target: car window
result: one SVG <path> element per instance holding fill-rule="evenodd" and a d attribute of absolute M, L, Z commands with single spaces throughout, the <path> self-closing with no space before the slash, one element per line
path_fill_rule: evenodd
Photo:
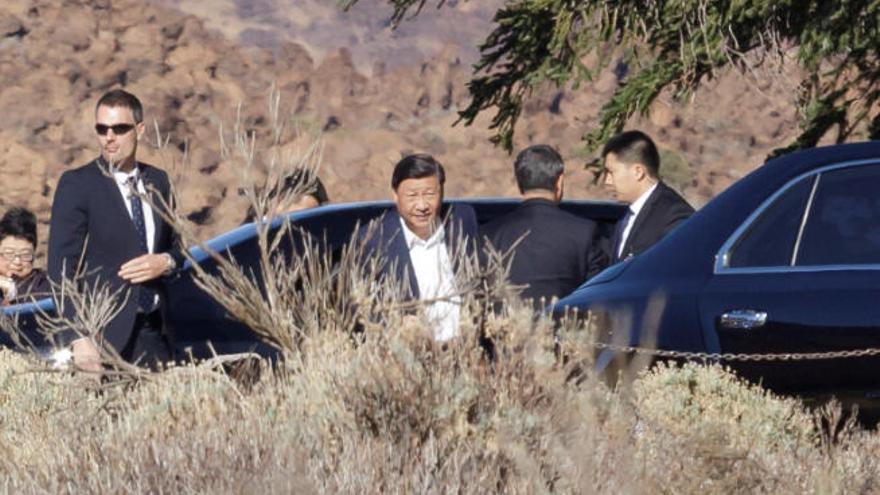
<path fill-rule="evenodd" d="M 785 191 L 770 204 L 752 224 L 731 249 L 728 260 L 728 266 L 732 268 L 790 266 L 799 229 L 808 197 L 811 190 L 814 177 L 806 177 Z"/>
<path fill-rule="evenodd" d="M 800 266 L 869 264 L 880 264 L 880 165 L 865 165 L 822 173 L 816 191 L 805 226 L 795 264 Z"/>

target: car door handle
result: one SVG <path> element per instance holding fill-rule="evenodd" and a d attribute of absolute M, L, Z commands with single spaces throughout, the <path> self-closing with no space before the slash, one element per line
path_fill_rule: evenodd
<path fill-rule="evenodd" d="M 720 325 L 725 328 L 738 329 L 749 329 L 762 327 L 766 322 L 768 316 L 767 312 L 748 309 L 739 309 L 725 312 L 720 316 Z"/>

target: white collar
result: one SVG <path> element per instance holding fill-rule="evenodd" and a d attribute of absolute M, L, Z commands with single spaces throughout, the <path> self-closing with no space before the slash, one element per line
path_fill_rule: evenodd
<path fill-rule="evenodd" d="M 422 239 L 408 228 L 402 216 L 401 215 L 400 220 L 407 248 L 411 250 L 415 245 L 421 245 L 429 249 L 438 243 L 442 243 L 445 237 L 445 231 L 442 223 L 440 223 L 434 233 L 426 240 Z"/>
<path fill-rule="evenodd" d="M 651 194 L 655 191 L 658 186 L 659 181 L 646 191 L 635 201 L 629 206 L 633 218 L 636 217 L 644 206 Z"/>
<path fill-rule="evenodd" d="M 116 182 L 121 185 L 127 185 L 132 178 L 136 181 L 139 179 L 139 172 L 140 168 L 136 161 L 135 165 L 130 172 L 124 172 L 116 168 L 115 167 L 111 168 L 113 176 Z"/>

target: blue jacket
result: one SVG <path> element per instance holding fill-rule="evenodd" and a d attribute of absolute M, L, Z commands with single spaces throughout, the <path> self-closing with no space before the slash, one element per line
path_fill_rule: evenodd
<path fill-rule="evenodd" d="M 548 302 L 554 297 L 565 297 L 602 268 L 600 252 L 593 245 L 596 234 L 596 223 L 565 211 L 549 200 L 537 198 L 523 201 L 516 209 L 481 226 L 481 234 L 492 243 L 493 247 L 503 253 L 508 251 L 516 244 L 509 275 L 510 281 L 515 284 L 527 285 L 520 296 L 525 299 L 533 299 L 539 308 L 542 298 Z"/>
<path fill-rule="evenodd" d="M 98 158 L 88 164 L 62 174 L 57 187 L 52 207 L 48 248 L 48 275 L 57 283 L 64 277 L 72 278 L 81 258 L 86 272 L 83 282 L 87 284 L 108 284 L 111 290 L 131 291 L 126 303 L 104 330 L 103 337 L 120 352 L 132 335 L 137 309 L 137 302 L 141 284 L 128 284 L 117 275 L 120 266 L 127 261 L 143 254 L 139 236 L 130 217 L 123 198 L 113 178 L 104 175 Z M 179 267 L 183 262 L 177 234 L 158 214 L 154 214 L 154 244 L 156 253 L 167 252 L 175 258 Z M 142 178 L 158 206 L 160 199 L 168 203 L 172 201 L 170 184 L 166 172 L 140 162 Z M 157 290 L 160 297 L 160 309 L 165 310 L 165 287 L 162 278 L 147 283 Z M 65 311 L 65 316 L 73 317 L 72 313 Z"/>
<path fill-rule="evenodd" d="M 420 292 L 401 224 L 401 218 L 396 208 L 391 208 L 381 219 L 376 231 L 366 240 L 365 255 L 369 256 L 379 252 L 386 256 L 381 268 L 382 276 L 388 276 L 392 274 L 400 281 L 408 280 L 411 291 L 410 296 L 415 299 L 419 298 Z M 443 221 L 445 232 L 445 240 L 451 261 L 456 265 L 463 255 L 472 255 L 476 248 L 475 243 L 478 236 L 478 226 L 475 213 L 472 207 L 466 204 L 445 204 L 441 210 L 440 216 Z M 363 239 L 367 234 L 367 225 L 359 230 L 359 237 Z M 464 247 L 464 254 L 459 250 Z"/>

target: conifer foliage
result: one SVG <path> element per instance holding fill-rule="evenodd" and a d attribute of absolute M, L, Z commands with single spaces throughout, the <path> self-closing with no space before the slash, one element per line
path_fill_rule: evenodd
<path fill-rule="evenodd" d="M 587 151 L 593 151 L 623 127 L 632 114 L 645 113 L 658 95 L 669 88 L 677 97 L 686 98 L 720 70 L 731 66 L 748 72 L 792 57 L 802 69 L 798 98 L 802 133 L 785 150 L 814 146 L 827 133 L 839 142 L 864 138 L 880 139 L 880 0 L 509 0 L 494 15 L 494 29 L 480 46 L 481 57 L 469 86 L 471 103 L 461 111 L 459 121 L 470 125 L 481 112 L 494 109 L 491 127 L 496 131 L 493 140 L 509 150 L 523 101 L 537 86 L 548 83 L 575 89 L 612 63 L 627 70 L 621 84 L 603 107 L 599 125 L 584 136 Z M 394 26 L 419 12 L 431 2 L 427 0 L 389 0 Z M 358 0 L 343 0 L 344 9 Z M 437 0 L 434 5 L 440 9 L 447 0 Z"/>

